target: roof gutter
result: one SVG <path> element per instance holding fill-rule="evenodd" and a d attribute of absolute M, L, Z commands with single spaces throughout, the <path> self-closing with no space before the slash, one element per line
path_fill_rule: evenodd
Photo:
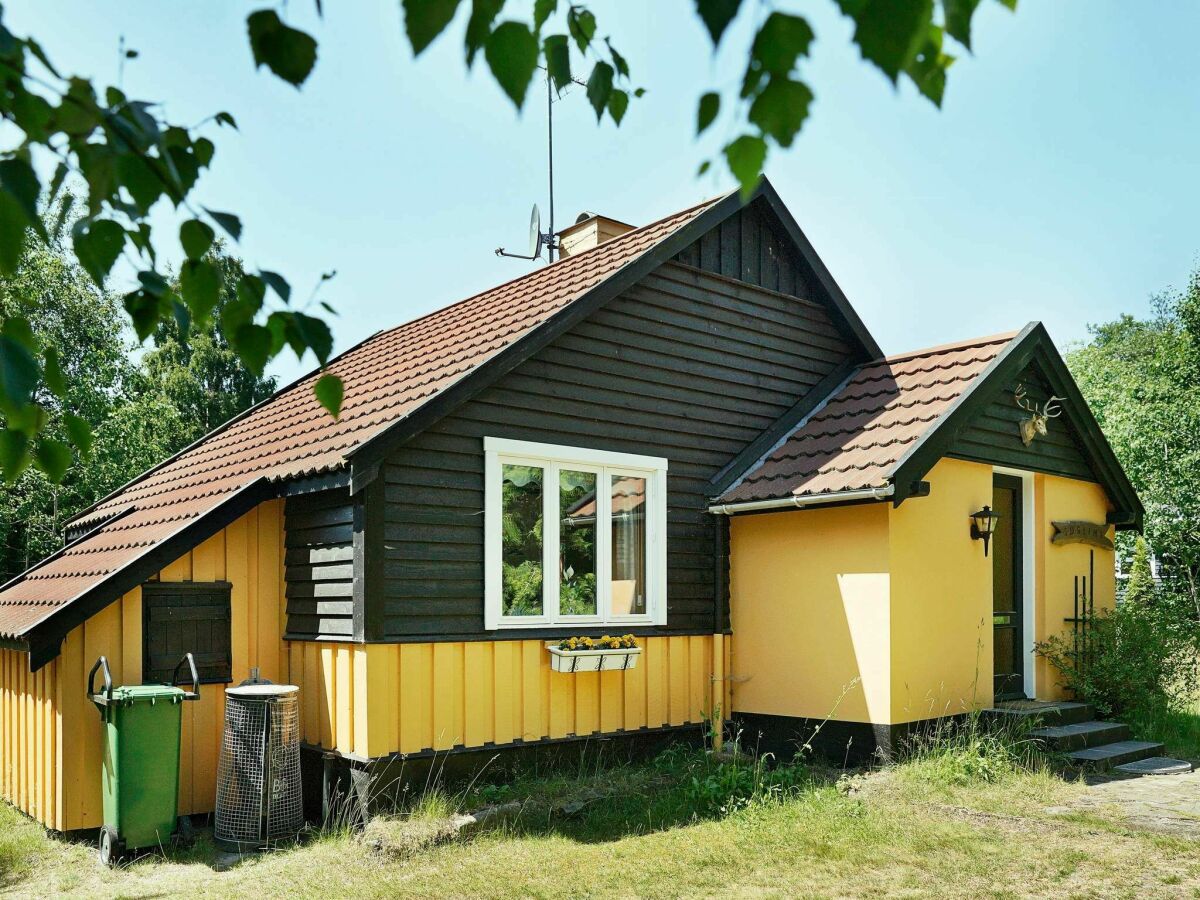
<path fill-rule="evenodd" d="M 715 504 L 708 507 L 710 513 L 721 515 L 731 515 L 740 513 L 781 509 L 799 508 L 845 502 L 883 500 L 892 496 L 895 489 L 893 484 L 880 487 L 813 495 L 791 496 L 766 500 L 724 504 Z"/>

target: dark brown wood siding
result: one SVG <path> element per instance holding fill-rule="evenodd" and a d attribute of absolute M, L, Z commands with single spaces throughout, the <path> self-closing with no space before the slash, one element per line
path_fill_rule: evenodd
<path fill-rule="evenodd" d="M 1050 395 L 1049 387 L 1032 364 L 1022 375 L 985 403 L 967 426 L 958 434 L 949 451 L 948 456 L 1024 470 L 1041 472 L 1089 480 L 1098 480 L 1065 414 L 1049 420 L 1047 436 L 1038 435 L 1028 448 L 1023 444 L 1020 433 L 1020 421 L 1031 414 L 1018 406 L 1014 398 L 1014 392 L 1018 384 L 1025 384 L 1028 400 L 1042 406 Z"/>
<path fill-rule="evenodd" d="M 849 350 L 824 306 L 670 262 L 394 453 L 384 465 L 384 559 L 379 590 L 367 585 L 366 636 L 370 640 L 469 639 L 496 635 L 483 629 L 483 570 L 484 436 L 491 436 L 668 457 L 668 625 L 641 633 L 707 633 L 727 627 L 726 577 L 727 533 L 707 511 L 709 479 L 846 357 Z"/>
<path fill-rule="evenodd" d="M 350 639 L 353 635 L 355 552 L 355 507 L 346 488 L 287 497 L 285 504 L 285 560 L 287 636 L 302 639 Z"/>
<path fill-rule="evenodd" d="M 729 217 L 675 257 L 677 261 L 710 272 L 797 297 L 812 298 L 817 296 L 815 277 L 775 221 L 764 201 L 760 200 Z"/>

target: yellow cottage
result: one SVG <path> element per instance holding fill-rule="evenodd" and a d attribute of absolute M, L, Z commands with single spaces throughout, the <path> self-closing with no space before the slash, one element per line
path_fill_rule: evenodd
<path fill-rule="evenodd" d="M 85 675 L 103 654 L 119 684 L 164 681 L 184 649 L 199 661 L 203 699 L 184 707 L 179 811 L 201 815 L 213 809 L 224 688 L 258 668 L 264 677 L 300 686 L 307 801 L 319 806 L 323 770 L 379 771 L 381 764 L 584 740 L 695 735 L 715 721 L 777 752 L 813 739 L 836 757 L 888 751 L 899 729 L 1011 697 L 1056 698 L 1057 676 L 1032 654 L 1033 642 L 1072 627 L 1079 596 L 1099 610 L 1113 602 L 1112 527 L 1140 527 L 1141 507 L 1043 328 L 886 359 L 769 183 L 747 200 L 733 192 L 640 228 L 587 216 L 560 234 L 560 260 L 520 278 L 370 338 L 330 363 L 347 389 L 341 418 L 329 418 L 314 401 L 311 376 L 294 383 L 94 505 L 69 524 L 63 548 L 0 589 L 0 780 L 7 801 L 59 832 L 100 825 L 100 721 L 86 696 Z M 618 667 L 591 672 L 579 650 L 558 651 L 563 638 L 633 635 L 639 651 Z"/>

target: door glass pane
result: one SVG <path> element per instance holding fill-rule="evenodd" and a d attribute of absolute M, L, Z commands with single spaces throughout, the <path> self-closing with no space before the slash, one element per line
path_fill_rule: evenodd
<path fill-rule="evenodd" d="M 538 616 L 543 614 L 542 588 L 543 574 L 543 490 L 544 470 L 539 467 L 503 464 L 502 469 L 502 576 L 503 587 L 502 613 L 507 616 Z"/>
<path fill-rule="evenodd" d="M 561 470 L 559 474 L 560 542 L 559 555 L 560 585 L 560 615 L 596 615 L 597 509 L 596 485 L 598 476 L 593 473 Z"/>
<path fill-rule="evenodd" d="M 646 479 L 636 477 L 613 475 L 611 479 L 612 593 L 611 604 L 612 615 L 646 614 Z"/>

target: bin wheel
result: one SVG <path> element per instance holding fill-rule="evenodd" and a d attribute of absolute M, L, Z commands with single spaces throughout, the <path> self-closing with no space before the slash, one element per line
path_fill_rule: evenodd
<path fill-rule="evenodd" d="M 99 859 L 102 865 L 109 867 L 116 865 L 120 858 L 120 842 L 116 829 L 108 825 L 104 825 L 101 829 L 99 837 Z"/>
<path fill-rule="evenodd" d="M 196 837 L 196 832 L 190 816 L 186 815 L 178 816 L 177 823 L 176 840 L 179 845 L 186 848 L 194 844 Z"/>

